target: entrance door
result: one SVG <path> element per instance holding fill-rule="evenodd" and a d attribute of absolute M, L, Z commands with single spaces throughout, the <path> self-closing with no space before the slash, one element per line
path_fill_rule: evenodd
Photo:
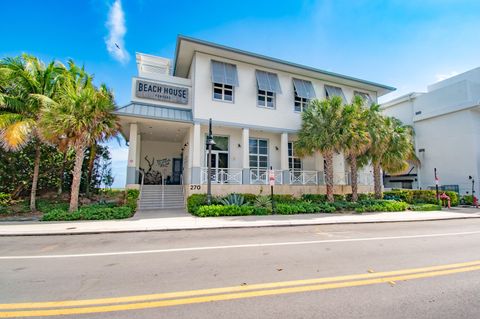
<path fill-rule="evenodd" d="M 227 152 L 217 151 L 213 151 L 212 149 L 211 160 L 211 165 L 212 169 L 211 176 L 211 181 L 216 183 L 220 183 L 224 181 L 226 172 L 221 169 L 227 169 L 228 167 L 228 154 Z M 208 157 L 208 151 L 207 153 L 207 159 Z"/>
<path fill-rule="evenodd" d="M 173 158 L 172 163 L 172 184 L 177 185 L 179 185 L 181 181 L 182 167 L 182 159 L 180 158 Z"/>

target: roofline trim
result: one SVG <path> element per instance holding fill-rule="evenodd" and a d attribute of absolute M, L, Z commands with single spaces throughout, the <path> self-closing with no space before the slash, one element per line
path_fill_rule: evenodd
<path fill-rule="evenodd" d="M 176 72 L 177 60 L 181 41 L 183 40 L 224 50 L 256 58 L 262 59 L 281 64 L 323 74 L 344 79 L 378 87 L 385 89 L 391 92 L 396 90 L 396 88 L 389 86 L 357 78 L 336 73 L 315 68 L 279 59 L 255 53 L 218 44 L 211 42 L 198 39 L 182 35 L 178 35 L 177 40 L 174 59 L 173 72 L 174 76 Z"/>

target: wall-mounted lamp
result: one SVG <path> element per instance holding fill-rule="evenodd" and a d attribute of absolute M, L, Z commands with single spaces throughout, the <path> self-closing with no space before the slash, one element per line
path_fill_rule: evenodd
<path fill-rule="evenodd" d="M 279 150 L 278 146 L 275 146 L 275 150 L 278 151 Z"/>
<path fill-rule="evenodd" d="M 417 151 L 420 153 L 425 152 L 425 148 L 422 148 Z"/>
<path fill-rule="evenodd" d="M 186 143 L 185 142 L 184 147 L 187 147 L 188 145 L 188 143 Z"/>
<path fill-rule="evenodd" d="M 238 144 L 238 148 L 241 148 L 241 144 Z"/>

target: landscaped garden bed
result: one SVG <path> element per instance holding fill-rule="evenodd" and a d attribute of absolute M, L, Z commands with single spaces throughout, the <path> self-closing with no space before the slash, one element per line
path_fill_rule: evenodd
<path fill-rule="evenodd" d="M 38 212 L 33 214 L 41 221 L 62 221 L 85 220 L 103 220 L 122 219 L 132 217 L 135 213 L 139 191 L 137 190 L 129 190 L 125 191 L 121 190 L 116 191 L 108 190 L 103 190 L 100 194 L 92 199 L 85 199 L 85 203 L 79 207 L 78 211 L 72 212 L 68 211 L 69 205 L 68 198 L 40 198 L 37 202 Z M 32 214 L 29 209 L 28 201 L 24 200 L 13 200 L 6 194 L 0 192 L 0 217 L 23 217 Z"/>
<path fill-rule="evenodd" d="M 195 194 L 190 196 L 187 201 L 187 210 L 193 215 L 201 217 L 232 216 L 263 215 L 279 214 L 278 215 L 323 213 L 355 213 L 378 212 L 421 211 L 436 211 L 442 208 L 437 201 L 435 192 L 424 190 L 396 190 L 385 192 L 384 199 L 374 199 L 372 194 L 359 194 L 358 202 L 350 202 L 351 195 L 335 195 L 335 202 L 327 202 L 325 194 L 305 194 L 299 198 L 289 195 L 273 195 L 273 204 L 270 196 L 250 194 L 232 194 L 222 197 L 212 197 L 212 205 L 207 205 L 207 196 L 203 194 Z M 458 205 L 458 195 L 453 192 L 446 192 L 451 199 L 452 206 Z"/>

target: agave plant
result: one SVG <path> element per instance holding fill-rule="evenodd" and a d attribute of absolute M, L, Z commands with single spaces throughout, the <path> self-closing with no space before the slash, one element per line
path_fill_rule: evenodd
<path fill-rule="evenodd" d="M 230 194 L 226 197 L 221 199 L 220 202 L 221 204 L 226 205 L 233 205 L 240 206 L 244 205 L 245 201 L 243 196 L 239 194 L 233 193 L 231 194 Z"/>
<path fill-rule="evenodd" d="M 257 196 L 256 201 L 255 199 L 254 206 L 257 207 L 266 208 L 271 210 L 272 208 L 272 202 L 269 196 Z"/>

